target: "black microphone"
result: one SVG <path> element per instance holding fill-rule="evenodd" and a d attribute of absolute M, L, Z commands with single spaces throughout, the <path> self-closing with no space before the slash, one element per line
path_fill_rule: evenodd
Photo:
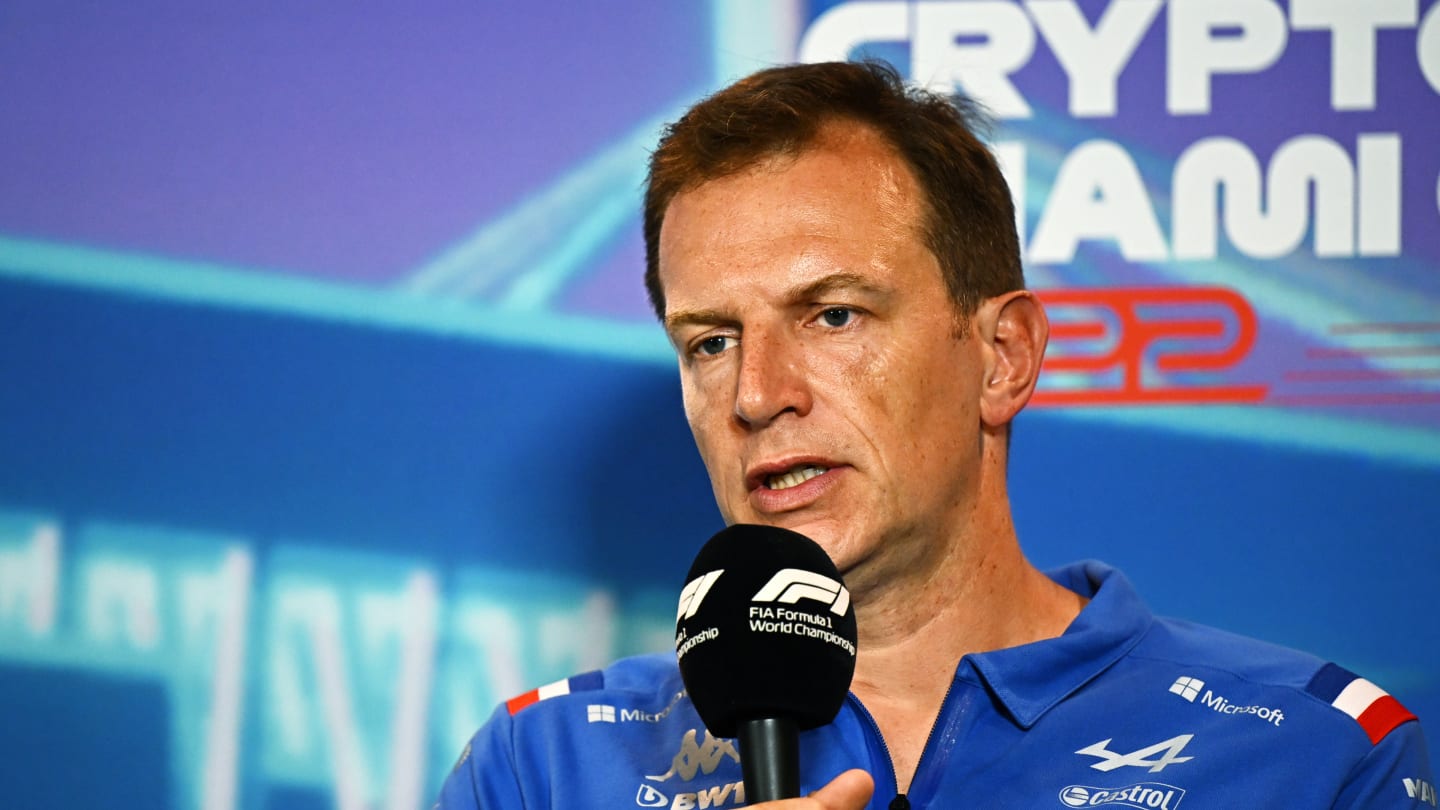
<path fill-rule="evenodd" d="M 678 605 L 676 647 L 681 675 L 697 712 L 713 735 L 738 738 L 746 802 L 755 803 L 799 796 L 798 733 L 833 721 L 848 692 L 855 665 L 857 630 L 849 593 L 831 559 L 814 541 L 793 531 L 769 526 L 737 524 L 720 531 L 701 548 L 690 570 Z"/>

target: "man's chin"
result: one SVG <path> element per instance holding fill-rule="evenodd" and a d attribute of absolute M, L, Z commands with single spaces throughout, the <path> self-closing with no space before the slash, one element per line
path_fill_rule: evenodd
<path fill-rule="evenodd" d="M 779 520 L 771 524 L 804 535 L 818 544 L 843 572 L 845 552 L 849 544 L 847 534 L 831 520 L 796 519 L 787 521 Z"/>
<path fill-rule="evenodd" d="M 748 512 L 737 519 L 726 518 L 726 525 L 741 523 L 772 526 L 789 530 L 803 535 L 819 544 L 834 559 L 836 554 L 845 543 L 845 533 L 834 519 L 817 517 L 802 510 L 798 512 L 760 515 Z"/>

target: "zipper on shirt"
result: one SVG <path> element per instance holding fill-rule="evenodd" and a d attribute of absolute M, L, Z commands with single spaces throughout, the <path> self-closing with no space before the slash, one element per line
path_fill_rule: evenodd
<path fill-rule="evenodd" d="M 876 721 L 865 706 L 854 694 L 850 693 L 849 697 L 858 709 L 879 742 L 889 768 L 892 788 L 897 792 L 888 805 L 888 810 L 911 810 L 911 804 L 906 793 L 899 792 L 898 779 L 891 754 Z M 928 733 L 911 780 L 912 788 L 923 767 L 937 728 L 946 713 L 946 708 L 954 688 L 956 680 L 953 676 L 942 699 L 940 708 Z"/>
<path fill-rule="evenodd" d="M 887 744 L 875 720 L 868 710 L 854 694 L 850 693 L 847 697 L 856 707 L 860 716 L 864 718 L 875 738 L 879 743 L 889 770 L 890 780 L 890 786 L 896 791 L 896 795 L 889 805 L 892 810 L 909 810 L 909 801 L 898 790 L 898 778 L 894 768 L 893 760 Z M 896 802 L 903 802 L 902 806 L 897 807 Z"/>

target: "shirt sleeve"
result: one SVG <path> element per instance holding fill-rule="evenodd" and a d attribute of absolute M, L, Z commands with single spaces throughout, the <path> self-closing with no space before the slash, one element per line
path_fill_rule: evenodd
<path fill-rule="evenodd" d="M 1387 808 L 1410 810 L 1436 804 L 1435 781 L 1426 741 L 1419 722 L 1413 719 L 1398 726 L 1381 739 L 1355 767 L 1333 806 L 1337 810 L 1383 810 Z"/>
<path fill-rule="evenodd" d="M 480 728 L 466 746 L 459 759 L 442 785 L 435 810 L 516 810 L 527 807 L 519 780 L 512 737 L 514 722 L 503 704 L 485 725 Z"/>

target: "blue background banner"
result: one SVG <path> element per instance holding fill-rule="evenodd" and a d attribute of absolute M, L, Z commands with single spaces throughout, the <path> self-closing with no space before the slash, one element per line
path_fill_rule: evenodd
<path fill-rule="evenodd" d="M 644 300 L 638 208 L 645 159 L 662 125 L 695 99 L 760 65 L 803 59 L 879 56 L 922 84 L 977 94 L 997 113 L 994 141 L 1018 200 L 1028 273 L 1058 329 L 1037 403 L 1018 420 L 1010 482 L 1022 545 L 1041 567 L 1092 556 L 1122 567 L 1154 609 L 1312 651 L 1375 680 L 1432 725 L 1440 714 L 1440 611 L 1433 605 L 1440 546 L 1440 3 L 1390 0 L 1329 12 L 1318 2 L 1045 2 L 533 3 L 505 8 L 469 3 L 205 7 L 159 0 L 121 4 L 17 0 L 0 9 L 0 694 L 0 782 L 11 807 L 421 808 L 470 734 L 502 699 L 620 656 L 669 646 L 675 597 L 694 550 L 721 525 L 681 412 L 673 357 Z"/>

